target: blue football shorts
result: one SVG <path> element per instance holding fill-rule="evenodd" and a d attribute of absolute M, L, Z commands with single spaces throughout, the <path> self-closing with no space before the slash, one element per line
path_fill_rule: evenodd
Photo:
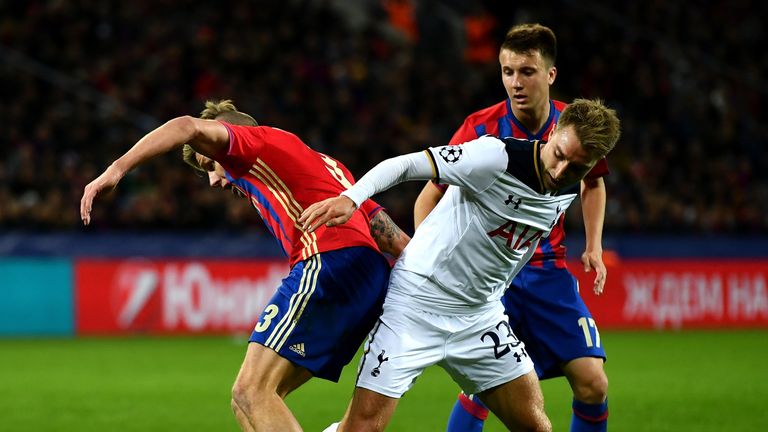
<path fill-rule="evenodd" d="M 349 363 L 380 315 L 387 289 L 390 268 L 385 257 L 376 251 L 366 247 L 351 247 L 317 254 L 295 265 L 264 309 L 249 340 L 271 349 L 294 364 L 308 369 L 314 376 L 336 382 L 339 378 L 342 368 Z"/>
<path fill-rule="evenodd" d="M 562 376 L 561 365 L 573 359 L 584 357 L 598 357 L 605 361 L 606 356 L 596 323 L 579 293 L 577 280 L 567 269 L 553 268 L 540 268 L 526 265 L 516 277 L 502 299 L 513 331 L 525 344 L 540 379 Z"/>

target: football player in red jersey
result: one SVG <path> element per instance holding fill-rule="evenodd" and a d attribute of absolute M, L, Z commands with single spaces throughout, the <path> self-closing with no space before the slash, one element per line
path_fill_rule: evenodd
<path fill-rule="evenodd" d="M 315 376 L 337 382 L 343 366 L 350 361 L 381 312 L 389 275 L 389 264 L 378 248 L 396 257 L 410 240 L 373 201 L 366 201 L 347 226 L 325 227 L 312 233 L 302 230 L 297 221 L 305 207 L 319 200 L 337 196 L 355 182 L 346 167 L 334 159 L 311 149 L 294 134 L 275 128 L 259 126 L 252 117 L 238 111 L 230 101 L 207 102 L 202 120 L 187 116 L 173 119 L 146 135 L 86 187 L 81 202 L 81 218 L 86 225 L 90 224 L 93 200 L 101 193 L 113 189 L 130 170 L 157 155 L 183 147 L 185 161 L 197 169 L 208 173 L 211 187 L 233 187 L 252 202 L 290 260 L 291 270 L 263 311 L 250 337 L 246 355 L 232 390 L 231 406 L 243 431 L 301 431 L 298 422 L 283 401 L 286 395 Z"/>

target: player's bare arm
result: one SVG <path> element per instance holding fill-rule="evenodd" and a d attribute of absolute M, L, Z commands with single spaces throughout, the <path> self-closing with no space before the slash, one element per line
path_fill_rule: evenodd
<path fill-rule="evenodd" d="M 418 227 L 436 206 L 444 194 L 432 181 L 426 183 L 423 189 L 417 198 L 414 205 L 414 228 L 418 228 Z"/>
<path fill-rule="evenodd" d="M 370 231 L 380 250 L 396 258 L 401 254 L 403 250 L 410 240 L 410 236 L 404 233 L 384 211 L 379 211 L 372 219 L 370 223 Z"/>
<path fill-rule="evenodd" d="M 98 177 L 85 187 L 80 206 L 81 218 L 85 225 L 89 225 L 93 200 L 102 192 L 112 190 L 130 170 L 152 158 L 159 155 L 181 147 L 185 143 L 189 144 L 198 152 L 206 156 L 211 157 L 226 150 L 229 143 L 229 135 L 226 127 L 217 121 L 197 119 L 189 116 L 183 116 L 171 120 L 146 135 L 141 139 L 127 152 L 113 163 Z"/>
<path fill-rule="evenodd" d="M 602 258 L 602 233 L 606 202 L 606 192 L 603 178 L 583 179 L 581 186 L 581 200 L 586 239 L 586 246 L 581 258 L 586 273 L 592 270 L 596 272 L 593 289 L 595 294 L 600 295 L 603 291 L 607 277 L 607 271 Z"/>

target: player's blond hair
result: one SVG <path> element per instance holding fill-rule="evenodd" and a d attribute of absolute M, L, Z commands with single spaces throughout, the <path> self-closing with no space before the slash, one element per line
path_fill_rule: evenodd
<path fill-rule="evenodd" d="M 620 123 L 615 110 L 609 108 L 599 99 L 576 99 L 562 111 L 557 124 L 558 129 L 568 126 L 573 126 L 577 136 L 586 152 L 595 160 L 603 159 L 613 148 L 620 137 Z"/>
<path fill-rule="evenodd" d="M 538 50 L 549 68 L 555 65 L 557 54 L 557 40 L 555 34 L 550 28 L 537 23 L 527 23 L 513 26 L 507 31 L 506 36 L 501 46 L 500 50 L 506 49 L 516 53 L 532 53 Z"/>
<path fill-rule="evenodd" d="M 252 126 L 258 126 L 256 120 L 248 114 L 238 111 L 232 101 L 228 100 L 210 101 L 206 101 L 205 108 L 200 114 L 200 119 L 214 119 L 237 125 Z M 182 156 L 184 161 L 197 171 L 206 172 L 206 170 L 201 167 L 196 158 L 196 152 L 190 145 L 185 144 L 182 149 Z"/>

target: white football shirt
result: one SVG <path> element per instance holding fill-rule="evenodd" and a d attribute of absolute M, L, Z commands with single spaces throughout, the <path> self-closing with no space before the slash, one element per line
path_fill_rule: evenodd
<path fill-rule="evenodd" d="M 392 270 L 387 302 L 394 305 L 412 306 L 440 314 L 464 314 L 475 313 L 495 307 L 514 277 L 533 254 L 541 237 L 547 236 L 558 219 L 576 197 L 576 193 L 554 194 L 546 192 L 541 181 L 539 142 L 486 136 L 463 144 L 426 149 L 427 160 L 409 155 L 410 168 L 398 168 L 396 175 L 387 174 L 378 166 L 345 193 L 357 202 L 368 194 L 380 191 L 404 180 L 414 180 L 424 176 L 424 163 L 431 164 L 432 175 L 438 182 L 451 185 L 441 200 L 419 227 Z"/>

